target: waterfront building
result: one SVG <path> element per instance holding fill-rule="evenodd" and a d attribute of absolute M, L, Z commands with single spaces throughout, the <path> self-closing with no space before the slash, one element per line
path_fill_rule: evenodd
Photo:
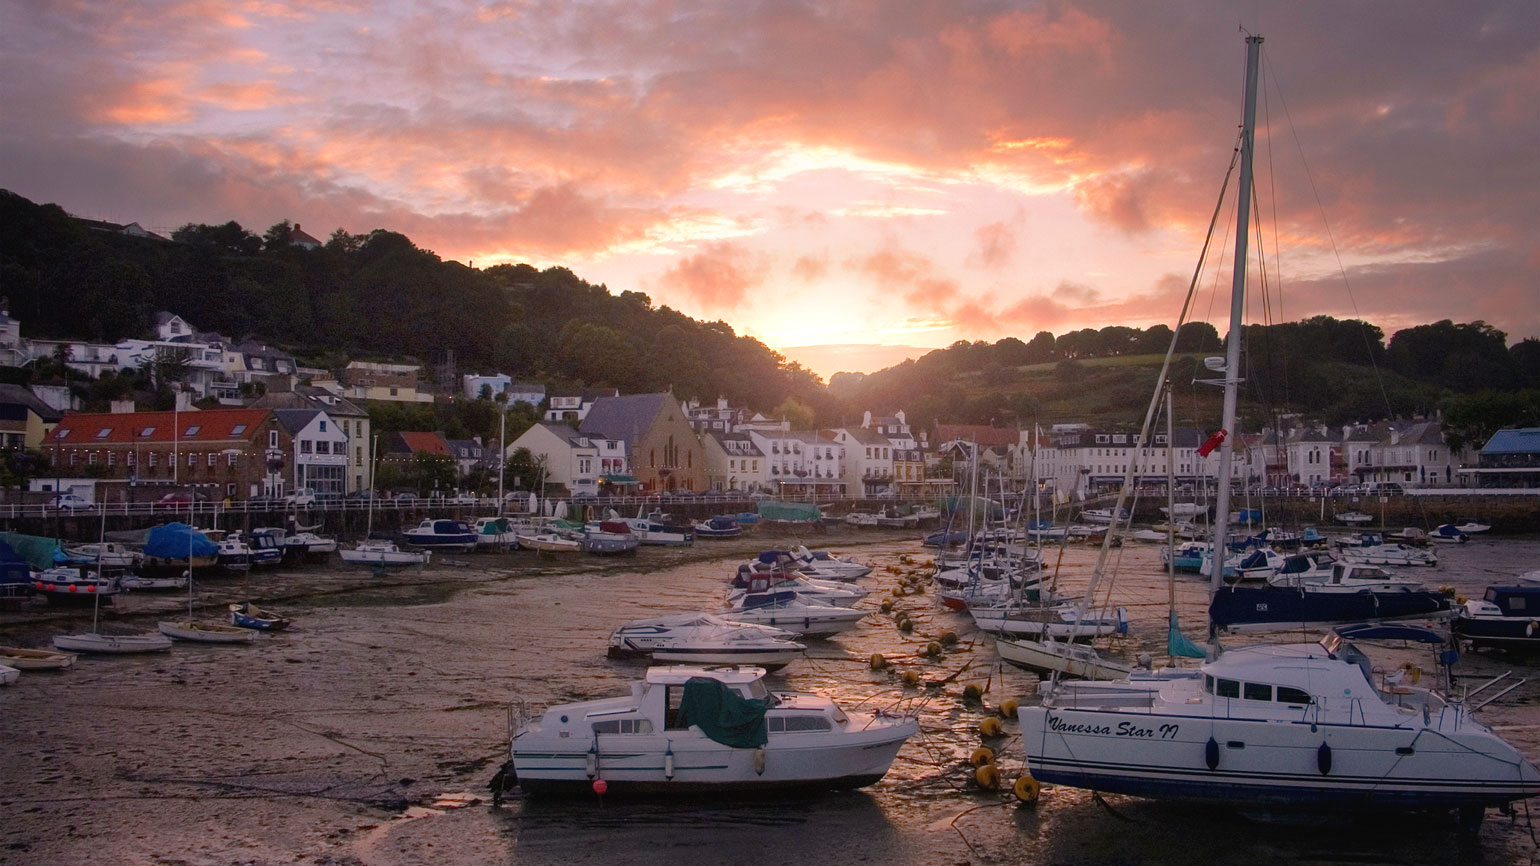
<path fill-rule="evenodd" d="M 708 484 L 710 490 L 747 492 L 772 489 L 769 481 L 768 464 L 764 456 L 747 433 L 733 433 L 709 432 L 701 436 L 708 472 Z"/>
<path fill-rule="evenodd" d="M 833 441 L 842 447 L 845 455 L 844 466 L 844 479 L 845 491 L 852 496 L 874 497 L 893 487 L 894 481 L 894 448 L 891 441 L 874 430 L 862 427 L 844 427 L 832 431 Z"/>
<path fill-rule="evenodd" d="M 61 419 L 61 414 L 22 385 L 0 384 L 0 450 L 36 449 L 42 445 L 47 435 Z"/>
<path fill-rule="evenodd" d="M 319 496 L 341 498 L 347 491 L 347 472 L 349 438 L 342 425 L 323 411 L 312 409 L 278 409 L 273 412 L 292 443 L 289 459 L 289 480 L 292 490 L 310 489 Z"/>
<path fill-rule="evenodd" d="M 297 385 L 285 389 L 282 382 L 274 382 L 272 387 L 249 403 L 249 408 L 288 409 L 309 409 L 326 413 L 347 436 L 344 493 L 373 489 L 372 440 L 371 422 L 368 414 L 350 401 L 324 389 L 305 385 Z"/>
<path fill-rule="evenodd" d="M 549 405 L 544 417 L 546 421 L 557 422 L 561 421 L 580 423 L 585 420 L 598 399 L 618 396 L 618 390 L 613 388 L 577 391 L 552 392 L 549 396 Z"/>
<path fill-rule="evenodd" d="M 703 491 L 708 487 L 705 453 L 699 438 L 690 427 L 683 405 L 671 392 L 600 397 L 593 402 L 578 430 L 592 439 L 608 439 L 622 442 L 625 454 L 629 460 L 630 474 L 639 490 L 650 493 L 676 490 Z"/>
<path fill-rule="evenodd" d="M 1478 467 L 1461 469 L 1460 474 L 1469 479 L 1468 486 L 1484 488 L 1540 488 L 1540 427 L 1503 429 L 1492 435 L 1480 451 Z"/>
<path fill-rule="evenodd" d="M 541 477 L 528 479 L 504 479 L 507 484 L 543 491 L 547 486 L 563 485 L 571 494 L 593 495 L 599 493 L 600 456 L 598 447 L 592 438 L 562 422 L 542 421 L 536 423 L 508 445 L 507 454 L 511 454 L 519 448 L 527 448 L 545 470 Z"/>

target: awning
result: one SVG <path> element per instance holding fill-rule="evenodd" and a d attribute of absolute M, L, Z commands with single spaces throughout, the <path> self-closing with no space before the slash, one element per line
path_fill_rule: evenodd
<path fill-rule="evenodd" d="M 615 474 L 606 474 L 600 476 L 600 480 L 604 482 L 619 485 L 633 485 L 637 484 L 637 480 L 633 475 Z"/>

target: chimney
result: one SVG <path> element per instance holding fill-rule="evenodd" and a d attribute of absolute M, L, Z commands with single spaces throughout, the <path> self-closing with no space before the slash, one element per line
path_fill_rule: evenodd
<path fill-rule="evenodd" d="M 113 400 L 110 404 L 110 412 L 113 414 L 130 414 L 135 412 L 135 402 L 131 399 L 125 400 Z"/>

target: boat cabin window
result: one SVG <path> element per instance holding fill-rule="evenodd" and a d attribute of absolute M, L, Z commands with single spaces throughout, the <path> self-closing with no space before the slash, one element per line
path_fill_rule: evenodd
<path fill-rule="evenodd" d="M 1222 679 L 1217 680 L 1216 695 L 1221 697 L 1240 698 L 1240 683 L 1237 681 Z"/>
<path fill-rule="evenodd" d="M 1303 705 L 1312 703 L 1311 697 L 1308 693 L 1302 690 L 1290 687 L 1279 686 L 1277 689 L 1277 701 L 1289 704 L 1296 704 Z"/>
<path fill-rule="evenodd" d="M 678 730 L 684 728 L 679 723 L 679 716 L 684 690 L 683 685 L 671 685 L 666 687 L 665 698 L 665 730 Z"/>
<path fill-rule="evenodd" d="M 1526 603 L 1527 599 L 1520 595 L 1510 595 L 1507 600 L 1509 611 L 1521 611 L 1526 610 Z"/>
<path fill-rule="evenodd" d="M 592 726 L 594 734 L 652 734 L 653 728 L 651 720 L 642 718 L 623 718 L 594 722 Z"/>
<path fill-rule="evenodd" d="M 761 699 L 768 697 L 769 693 L 762 680 L 755 680 L 739 690 L 746 697 L 752 699 Z"/>
<path fill-rule="evenodd" d="M 766 721 L 768 733 L 780 733 L 831 730 L 832 724 L 827 717 L 820 715 L 793 715 L 789 716 L 767 716 Z"/>
<path fill-rule="evenodd" d="M 1244 698 L 1248 700 L 1269 701 L 1273 700 L 1273 690 L 1272 685 L 1252 683 L 1244 683 Z"/>

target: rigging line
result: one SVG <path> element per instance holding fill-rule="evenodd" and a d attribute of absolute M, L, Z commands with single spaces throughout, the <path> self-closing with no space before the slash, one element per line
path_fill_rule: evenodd
<path fill-rule="evenodd" d="M 1359 331 L 1364 343 L 1367 356 L 1389 416 L 1390 404 L 1383 374 L 1378 365 L 1373 348 L 1368 339 L 1367 326 L 1360 311 L 1338 246 L 1312 173 L 1296 128 L 1294 124 L 1281 88 L 1277 84 L 1277 75 L 1272 70 L 1270 59 L 1264 56 L 1264 61 L 1272 75 L 1272 80 L 1277 90 L 1286 121 L 1300 157 L 1301 163 L 1324 227 L 1354 314 L 1360 323 Z"/>

